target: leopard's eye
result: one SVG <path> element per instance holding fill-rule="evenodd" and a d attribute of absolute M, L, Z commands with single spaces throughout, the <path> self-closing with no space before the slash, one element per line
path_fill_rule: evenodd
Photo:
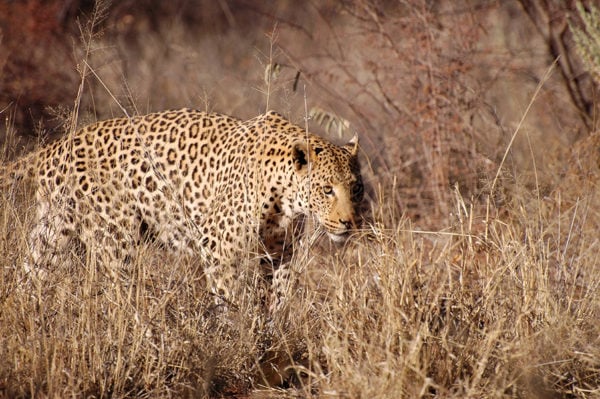
<path fill-rule="evenodd" d="M 331 195 L 333 193 L 333 189 L 332 186 L 326 185 L 327 186 L 323 186 L 323 190 L 324 194 L 329 195 Z"/>

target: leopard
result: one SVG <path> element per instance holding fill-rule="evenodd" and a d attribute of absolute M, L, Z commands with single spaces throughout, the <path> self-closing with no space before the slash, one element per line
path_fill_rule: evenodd
<path fill-rule="evenodd" d="M 309 217 L 335 242 L 344 242 L 357 230 L 358 210 L 364 190 L 358 157 L 359 145 L 356 135 L 344 145 L 337 145 L 294 124 L 273 110 L 246 121 L 223 114 L 184 108 L 136 116 L 115 118 L 93 123 L 37 149 L 2 167 L 1 178 L 15 180 L 28 178 L 34 183 L 36 218 L 29 235 L 28 268 L 39 268 L 55 259 L 75 237 L 89 253 L 98 254 L 107 262 L 123 262 L 144 236 L 149 236 L 161 245 L 178 253 L 201 256 L 208 284 L 216 295 L 227 297 L 236 265 L 242 257 L 254 254 L 276 272 L 290 249 L 294 226 L 299 219 Z M 219 271 L 234 268 L 228 275 Z"/>

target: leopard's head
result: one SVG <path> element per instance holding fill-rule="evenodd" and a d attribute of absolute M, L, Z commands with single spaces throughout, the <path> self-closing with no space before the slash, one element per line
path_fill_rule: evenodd
<path fill-rule="evenodd" d="M 344 146 L 337 146 L 315 136 L 295 141 L 292 148 L 292 157 L 296 175 L 300 178 L 300 188 L 299 197 L 304 213 L 315 216 L 318 221 L 333 241 L 340 242 L 344 241 L 357 226 L 357 208 L 363 197 L 363 186 L 358 159 L 358 140 L 357 135 Z"/>

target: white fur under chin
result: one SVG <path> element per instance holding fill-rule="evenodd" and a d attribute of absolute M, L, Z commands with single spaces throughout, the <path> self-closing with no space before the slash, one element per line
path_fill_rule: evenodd
<path fill-rule="evenodd" d="M 339 234 L 327 233 L 330 239 L 335 242 L 340 243 L 342 243 L 346 241 L 348 237 L 348 235 L 346 234 Z"/>

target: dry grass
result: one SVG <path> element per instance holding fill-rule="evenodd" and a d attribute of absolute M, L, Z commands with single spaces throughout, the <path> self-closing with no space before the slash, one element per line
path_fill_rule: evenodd
<path fill-rule="evenodd" d="M 554 126 L 573 126 L 555 81 L 542 79 L 547 65 L 537 75 L 545 84 L 513 143 L 510 137 L 537 87 L 509 81 L 511 71 L 523 69 L 523 56 L 494 58 L 476 46 L 484 34 L 479 28 L 495 7 L 486 2 L 478 11 L 456 14 L 430 10 L 422 0 L 405 1 L 395 14 L 376 1 L 343 2 L 343 13 L 334 19 L 327 8 L 309 7 L 297 26 L 284 17 L 296 9 L 282 1 L 279 28 L 262 23 L 271 38 L 262 52 L 230 33 L 196 39 L 182 25 L 169 20 L 152 31 L 144 20 L 121 10 L 114 26 L 116 44 L 88 33 L 78 62 L 80 78 L 70 125 L 116 114 L 194 104 L 248 118 L 263 110 L 266 96 L 271 107 L 304 115 L 314 104 L 337 113 L 362 129 L 364 171 L 370 186 L 363 228 L 344 248 L 319 240 L 298 250 L 290 267 L 294 273 L 286 309 L 270 319 L 262 305 L 252 262 L 242 262 L 234 300 L 225 316 L 216 310 L 206 288 L 199 259 L 180 258 L 149 243 L 141 245 L 132 261 L 116 269 L 100 267 L 76 248 L 44 276 L 28 276 L 22 268 L 33 211 L 29 186 L 4 187 L 0 202 L 0 397 L 191 397 L 488 398 L 600 398 L 600 270 L 599 261 L 598 135 L 591 135 L 565 157 L 565 149 L 550 150 L 542 144 L 568 139 L 547 136 Z M 492 86 L 521 88 L 510 102 L 497 103 Z M 490 108 L 520 109 L 515 118 L 504 125 Z M 2 152 L 11 158 L 17 141 L 9 134 Z M 264 69 L 277 63 L 283 66 L 278 78 Z M 547 108 L 565 110 L 548 122 Z M 291 89 L 298 71 L 302 71 L 298 92 Z M 145 38 L 146 46 L 135 41 L 136 32 Z M 485 192 L 494 186 L 493 202 Z M 498 167 L 507 148 L 506 165 Z M 238 65 L 238 74 L 230 73 L 232 64 Z M 9 118 L 6 133 L 14 131 Z M 486 173 L 480 171 L 487 156 Z"/>
<path fill-rule="evenodd" d="M 342 250 L 304 252 L 292 265 L 298 273 L 297 284 L 290 288 L 289 312 L 269 323 L 249 279 L 240 278 L 239 298 L 226 318 L 211 312 L 211 300 L 202 282 L 200 265 L 192 259 L 178 259 L 149 246 L 141 246 L 134 261 L 118 270 L 97 269 L 92 258 L 80 263 L 73 256 L 39 281 L 26 275 L 20 266 L 26 250 L 26 228 L 29 222 L 19 202 L 3 197 L 1 251 L 4 266 L 0 275 L 0 392 L 7 397 L 161 397 L 241 395 L 257 396 L 380 397 L 598 397 L 600 314 L 597 228 L 600 223 L 592 185 L 575 192 L 556 191 L 553 197 L 540 200 L 521 190 L 502 214 L 486 220 L 457 196 L 455 226 L 441 232 L 419 232 L 406 220 L 385 210 L 386 196 L 379 199 L 373 221 L 358 238 Z M 272 375 L 270 362 L 299 373 L 286 381 L 294 388 L 288 391 L 260 388 L 266 373 Z"/>

